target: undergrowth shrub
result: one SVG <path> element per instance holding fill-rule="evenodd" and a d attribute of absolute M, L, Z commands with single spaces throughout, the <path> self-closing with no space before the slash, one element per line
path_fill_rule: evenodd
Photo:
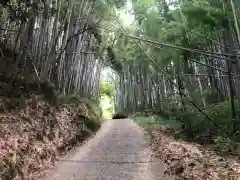
<path fill-rule="evenodd" d="M 146 128 L 150 128 L 157 127 L 161 125 L 163 125 L 167 127 L 172 129 L 172 130 L 176 131 L 176 132 L 181 130 L 182 123 L 179 122 L 174 119 L 170 119 L 162 118 L 155 114 L 150 112 L 146 113 L 147 112 L 140 113 L 142 112 L 137 112 L 139 113 L 134 114 L 133 118 L 137 123 Z"/>
<path fill-rule="evenodd" d="M 239 152 L 240 135 L 240 131 L 232 135 L 233 125 L 231 117 L 231 110 L 230 101 L 220 102 L 220 103 L 209 106 L 204 109 L 204 112 L 210 117 L 212 121 L 206 118 L 203 114 L 196 110 L 191 108 L 184 112 L 175 112 L 170 115 L 176 119 L 183 124 L 183 128 L 181 132 L 179 132 L 179 137 L 187 139 L 187 140 L 196 141 L 201 144 L 214 144 L 215 148 L 222 152 L 226 152 L 238 154 Z M 237 100 L 236 102 L 236 107 L 239 107 Z M 216 127 L 214 123 L 217 125 Z"/>
<path fill-rule="evenodd" d="M 215 149 L 222 152 L 223 153 L 230 153 L 234 155 L 239 155 L 240 153 L 240 143 L 238 139 L 238 141 L 234 140 L 229 137 L 217 136 L 214 140 L 214 145 Z"/>
<path fill-rule="evenodd" d="M 96 130 L 99 126 L 100 128 L 100 120 L 102 116 L 102 109 L 99 107 L 97 102 L 93 100 L 87 99 L 82 98 L 80 95 L 76 94 L 72 94 L 70 95 L 58 97 L 60 98 L 61 105 L 65 106 L 70 107 L 71 111 L 77 111 L 82 118 L 85 118 L 85 123 L 84 123 L 89 129 Z"/>
<path fill-rule="evenodd" d="M 112 118 L 113 119 L 123 119 L 128 118 L 128 114 L 127 116 L 126 114 L 121 112 L 118 112 L 114 114 Z"/>
<path fill-rule="evenodd" d="M 210 105 L 203 110 L 211 119 L 212 121 L 208 119 L 201 113 L 190 105 L 186 105 L 184 110 L 176 107 L 172 107 L 172 109 L 161 111 L 161 113 L 138 113 L 135 116 L 138 118 L 135 118 L 137 122 L 144 126 L 152 127 L 152 125 L 166 125 L 174 130 L 176 138 L 180 138 L 185 140 L 197 142 L 201 144 L 213 144 L 215 148 L 222 152 L 226 152 L 234 154 L 240 154 L 240 130 L 233 134 L 232 135 L 233 127 L 233 123 L 231 117 L 231 108 L 230 101 L 226 101 L 211 105 Z M 237 116 L 239 116 L 239 104 L 237 100 L 235 103 L 237 111 Z M 156 117 L 152 121 L 153 114 L 161 117 Z M 217 125 L 215 127 L 214 123 Z"/>

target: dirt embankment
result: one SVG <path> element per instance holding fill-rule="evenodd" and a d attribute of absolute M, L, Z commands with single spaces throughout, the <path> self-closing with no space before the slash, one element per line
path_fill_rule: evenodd
<path fill-rule="evenodd" d="M 206 179 L 217 180 L 240 180 L 240 160 L 236 157 L 231 157 L 227 156 L 219 155 L 215 152 L 209 148 L 204 147 L 194 143 L 191 143 L 180 140 L 176 140 L 173 135 L 175 134 L 167 127 L 163 127 L 163 126 L 151 131 L 152 139 L 152 151 L 154 152 L 154 156 L 161 158 L 164 162 L 168 164 L 168 169 L 164 172 L 167 174 L 172 174 L 177 175 L 179 179 L 208 180 Z"/>
<path fill-rule="evenodd" d="M 85 100 L 78 103 L 78 105 L 74 107 L 66 104 L 60 107 L 55 113 L 47 112 L 46 103 L 42 102 L 38 104 L 38 106 L 33 108 L 31 102 L 28 103 L 24 109 L 15 110 L 10 112 L 2 112 L 0 115 L 0 180 L 19 179 L 33 179 L 32 173 L 46 168 L 53 165 L 60 153 L 65 151 L 84 139 L 85 137 L 89 135 L 99 127 L 100 122 L 99 121 L 101 113 L 97 105 Z"/>

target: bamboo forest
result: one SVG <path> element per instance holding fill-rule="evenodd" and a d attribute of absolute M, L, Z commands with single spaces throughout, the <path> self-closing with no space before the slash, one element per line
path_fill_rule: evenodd
<path fill-rule="evenodd" d="M 20 111 L 23 104 L 22 99 L 33 99 L 33 93 L 42 92 L 50 105 L 56 106 L 56 98 L 66 102 L 70 101 L 93 102 L 94 105 L 86 105 L 90 109 L 95 109 L 100 106 L 102 111 L 99 115 L 93 114 L 98 120 L 103 117 L 109 119 L 116 113 L 133 118 L 140 116 L 145 118 L 144 123 L 151 124 L 146 117 L 155 117 L 153 124 L 165 123 L 170 124 L 177 124 L 178 128 L 171 127 L 177 138 L 203 145 L 213 145 L 217 151 L 235 156 L 240 156 L 240 0 L 90 0 L 0 0 L 0 98 L 0 110 L 2 114 L 12 113 L 12 109 Z M 9 132 L 3 122 L 0 128 L 1 135 Z M 99 127 L 101 123 L 96 121 L 88 127 Z M 0 179 L 12 179 L 0 173 Z M 0 163 L 0 167 L 11 167 Z M 58 106 L 52 110 L 59 112 Z M 0 155 L 2 142 L 0 138 Z"/>

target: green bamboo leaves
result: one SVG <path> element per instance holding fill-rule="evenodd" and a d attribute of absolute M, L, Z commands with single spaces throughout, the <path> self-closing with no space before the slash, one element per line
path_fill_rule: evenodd
<path fill-rule="evenodd" d="M 140 4 L 144 5 L 145 4 L 149 4 L 147 5 L 152 4 L 154 3 L 154 0 L 137 0 L 137 3 Z"/>

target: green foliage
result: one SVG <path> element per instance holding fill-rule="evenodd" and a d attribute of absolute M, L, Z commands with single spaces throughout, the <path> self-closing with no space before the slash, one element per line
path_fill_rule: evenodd
<path fill-rule="evenodd" d="M 103 117 L 109 119 L 111 118 L 113 113 L 114 113 L 114 105 L 115 89 L 114 84 L 110 83 L 112 82 L 101 81 L 100 86 L 101 103 L 101 105 L 103 112 Z"/>
<path fill-rule="evenodd" d="M 41 84 L 41 90 L 43 94 L 45 99 L 49 104 L 53 106 L 57 106 L 58 104 L 58 93 L 57 89 L 53 83 L 51 83 L 45 82 Z"/>
<path fill-rule="evenodd" d="M 154 113 L 150 112 L 139 112 L 135 114 L 134 115 L 133 119 L 142 126 L 146 128 L 152 128 L 160 126 L 166 126 L 174 130 L 175 131 L 180 131 L 181 129 L 182 123 L 177 121 L 173 119 L 170 119 L 162 118 L 158 116 L 154 115 Z"/>
<path fill-rule="evenodd" d="M 82 104 L 85 104 L 88 108 L 92 110 L 100 117 L 101 117 L 101 112 L 98 106 L 98 103 L 94 100 L 83 98 L 82 99 L 81 95 L 77 94 L 72 94 L 64 96 L 61 97 L 62 101 L 61 99 L 62 104 L 74 105 L 73 106 L 73 107 L 77 107 Z"/>
<path fill-rule="evenodd" d="M 239 140 L 237 141 L 236 141 L 228 137 L 220 136 L 218 136 L 214 141 L 215 145 L 215 149 L 222 152 L 223 153 L 230 153 L 234 155 L 240 155 L 240 144 Z"/>
<path fill-rule="evenodd" d="M 138 117 L 136 117 L 134 118 L 137 123 L 146 128 L 152 128 L 157 125 L 156 122 L 153 117 L 149 117 L 141 116 L 143 117 L 140 116 Z"/>
<path fill-rule="evenodd" d="M 184 3 L 182 6 L 182 11 L 187 18 L 188 22 L 188 23 L 195 24 L 200 22 L 201 23 L 204 25 L 208 25 L 210 28 L 214 28 L 218 26 L 221 26 L 227 19 L 226 20 L 226 15 L 223 10 L 215 7 L 209 6 L 209 4 L 205 1 L 199 2 L 202 4 L 198 4 L 193 1 L 193 2 Z"/>
<path fill-rule="evenodd" d="M 135 0 L 133 3 L 133 11 L 136 22 L 131 27 L 131 29 L 127 29 L 129 33 L 138 37 L 146 37 L 158 41 L 166 43 L 170 43 L 175 45 L 186 46 L 183 42 L 184 37 L 183 34 L 186 33 L 188 44 L 187 46 L 194 48 L 204 49 L 209 46 L 212 42 L 207 39 L 202 37 L 203 33 L 205 37 L 211 36 L 211 39 L 218 41 L 217 37 L 208 30 L 211 29 L 215 29 L 223 26 L 228 17 L 221 6 L 219 7 L 206 0 L 198 1 L 179 1 L 179 5 L 178 8 L 170 9 L 165 7 L 163 2 L 151 0 Z M 118 31 L 116 34 L 117 41 L 114 45 L 115 58 L 109 58 L 112 59 L 118 59 L 118 62 L 112 61 L 114 65 L 113 68 L 119 72 L 120 63 L 123 65 L 130 62 L 134 63 L 135 61 L 139 62 L 139 60 L 148 62 L 150 64 L 152 63 L 130 39 L 126 37 L 118 36 Z M 178 49 L 166 48 L 165 46 L 167 52 L 160 50 L 148 44 L 141 43 L 141 47 L 151 56 L 158 65 L 164 69 L 172 61 L 176 62 L 179 58 L 179 53 L 182 53 Z M 193 53 L 190 53 L 192 57 L 197 56 Z M 123 58 L 116 58 L 118 57 L 125 57 Z"/>
<path fill-rule="evenodd" d="M 100 8 L 103 7 L 103 4 L 109 4 L 112 8 L 113 6 L 117 8 L 121 8 L 125 5 L 126 1 L 122 0 L 98 0 L 100 1 L 96 0 L 96 6 Z"/>
<path fill-rule="evenodd" d="M 117 72 L 119 72 L 119 74 L 122 70 L 123 69 L 121 61 L 118 60 L 114 53 L 112 48 L 111 47 L 107 47 L 107 51 L 110 63 L 111 64 L 109 64 L 111 68 Z"/>
<path fill-rule="evenodd" d="M 181 137 L 190 140 L 194 140 L 200 143 L 204 144 L 209 143 L 213 143 L 217 149 L 224 152 L 239 153 L 239 145 L 240 141 L 239 137 L 239 132 L 232 134 L 232 124 L 230 102 L 226 101 L 209 106 L 204 110 L 208 115 L 217 125 L 217 127 L 213 125 L 213 123 L 207 119 L 200 113 L 196 111 L 192 110 L 193 111 L 177 112 L 173 113 L 170 115 L 180 122 L 183 123 L 184 127 L 180 133 L 176 137 Z M 236 100 L 236 105 L 239 106 Z"/>
<path fill-rule="evenodd" d="M 102 36 L 99 29 L 95 27 L 93 27 L 89 29 L 89 32 L 91 32 L 99 43 L 102 43 Z"/>
<path fill-rule="evenodd" d="M 234 134 L 232 134 L 232 127 L 231 110 L 230 101 L 226 101 L 211 105 L 210 105 L 204 109 L 205 113 L 218 125 L 216 126 L 203 115 L 191 106 L 185 105 L 185 110 L 178 108 L 174 106 L 169 110 L 165 110 L 160 112 L 140 112 L 135 114 L 134 118 L 138 123 L 147 128 L 151 128 L 161 126 L 167 126 L 174 130 L 176 138 L 180 138 L 186 140 L 195 141 L 201 144 L 214 144 L 216 149 L 222 152 L 226 152 L 236 154 L 240 154 L 240 132 L 238 131 Z M 236 107 L 240 107 L 238 102 L 236 99 L 235 103 Z"/>
<path fill-rule="evenodd" d="M 152 5 L 157 1 L 155 0 L 133 0 L 132 2 L 135 4 L 142 5 L 140 6 L 148 5 Z"/>
<path fill-rule="evenodd" d="M 216 129 L 222 126 L 227 126 L 231 128 L 231 112 L 229 108 L 230 106 L 229 102 L 223 102 L 211 107 L 206 108 L 205 111 L 209 116 L 219 127 L 215 127 L 212 122 L 207 119 L 206 118 L 206 117 L 199 112 L 195 110 L 180 112 L 175 112 L 175 113 L 170 116 L 172 116 L 184 124 L 184 128 L 182 132 L 186 134 L 190 138 L 195 139 L 202 142 L 203 143 L 208 142 L 212 142 L 214 137 L 218 134 L 218 129 Z M 229 131 L 224 133 L 230 133 L 231 129 L 229 129 L 227 130 Z"/>
<path fill-rule="evenodd" d="M 114 56 L 118 58 L 122 66 L 120 89 L 123 108 L 134 107 L 133 112 L 143 109 L 148 109 L 158 115 L 165 118 L 168 122 L 176 121 L 180 126 L 181 131 L 179 136 L 202 143 L 223 143 L 229 144 L 228 138 L 232 141 L 236 141 L 231 133 L 233 131 L 231 106 L 229 101 L 221 102 L 229 98 L 227 94 L 228 88 L 224 87 L 224 81 L 218 77 L 216 69 L 205 66 L 204 64 L 218 67 L 223 69 L 226 67 L 221 65 L 219 58 L 207 51 L 226 53 L 220 46 L 224 47 L 230 44 L 230 50 L 239 49 L 238 45 L 231 45 L 236 39 L 235 34 L 236 29 L 232 19 L 233 15 L 230 5 L 224 1 L 215 2 L 207 0 L 182 0 L 178 1 L 170 8 L 169 1 L 135 0 L 131 2 L 133 8 L 129 14 L 133 13 L 135 20 L 130 29 L 125 28 L 130 35 L 159 42 L 159 45 L 147 43 L 143 41 L 136 41 L 141 47 L 140 49 L 133 40 L 126 36 L 119 35 L 117 30 L 115 36 L 117 41 L 113 43 Z M 151 126 L 157 122 L 151 113 L 140 113 L 137 117 L 136 121 L 147 126 Z M 183 97 L 181 92 L 175 90 L 174 82 L 191 100 L 196 101 L 197 108 L 193 106 Z M 160 69 L 170 76 L 162 78 L 162 73 L 158 70 Z M 209 117 L 208 119 L 199 109 L 202 109 Z M 224 140 L 214 140 L 218 137 L 224 137 Z M 158 97 L 152 98 L 148 98 L 159 93 Z M 199 76 L 191 76 L 188 74 L 199 74 Z M 214 105 L 207 105 L 214 102 L 219 102 Z M 233 69 L 234 73 L 240 71 Z M 228 37 L 225 33 L 232 34 Z M 239 3 L 235 7 L 239 9 Z M 175 78 L 178 73 L 179 79 Z M 220 41 L 224 38 L 226 42 Z M 136 98 L 133 96 L 140 94 Z M 199 52 L 195 52 L 197 48 Z M 220 64 L 215 60 L 219 60 Z M 203 74 L 207 74 L 205 78 Z M 136 82 L 139 86 L 135 86 Z M 204 54 L 199 51 L 204 51 Z M 118 70 L 115 65 L 115 70 Z M 232 36 L 233 40 L 229 37 Z M 141 50 L 142 48 L 146 53 Z"/>
<path fill-rule="evenodd" d="M 115 94 L 115 90 L 114 85 L 108 82 L 101 81 L 100 86 L 100 93 L 101 95 L 105 95 L 109 97 L 109 98 L 113 98 Z"/>
<path fill-rule="evenodd" d="M 73 108 L 72 111 L 77 111 L 81 114 L 82 113 L 81 117 L 86 119 L 86 120 L 84 124 L 91 130 L 96 128 L 100 126 L 100 121 L 102 117 L 102 110 L 97 102 L 93 100 L 82 98 L 80 95 L 76 94 L 73 94 L 69 95 L 61 97 L 61 104 L 63 105 L 67 105 L 67 107 L 69 107 Z M 81 120 L 80 118 L 79 120 Z"/>
<path fill-rule="evenodd" d="M 229 101 L 225 101 L 208 107 L 204 111 L 218 124 L 217 128 L 200 113 L 194 110 L 190 111 L 186 111 L 182 112 L 176 109 L 169 114 L 169 119 L 159 117 L 158 115 L 153 115 L 156 113 L 147 112 L 141 112 L 134 114 L 134 120 L 144 127 L 148 128 L 152 128 L 162 126 L 166 126 L 172 129 L 175 133 L 175 137 L 186 140 L 195 141 L 202 144 L 214 144 L 215 149 L 223 153 L 230 153 L 236 155 L 240 155 L 240 131 L 238 131 L 234 134 L 231 134 L 232 130 L 231 110 Z"/>

